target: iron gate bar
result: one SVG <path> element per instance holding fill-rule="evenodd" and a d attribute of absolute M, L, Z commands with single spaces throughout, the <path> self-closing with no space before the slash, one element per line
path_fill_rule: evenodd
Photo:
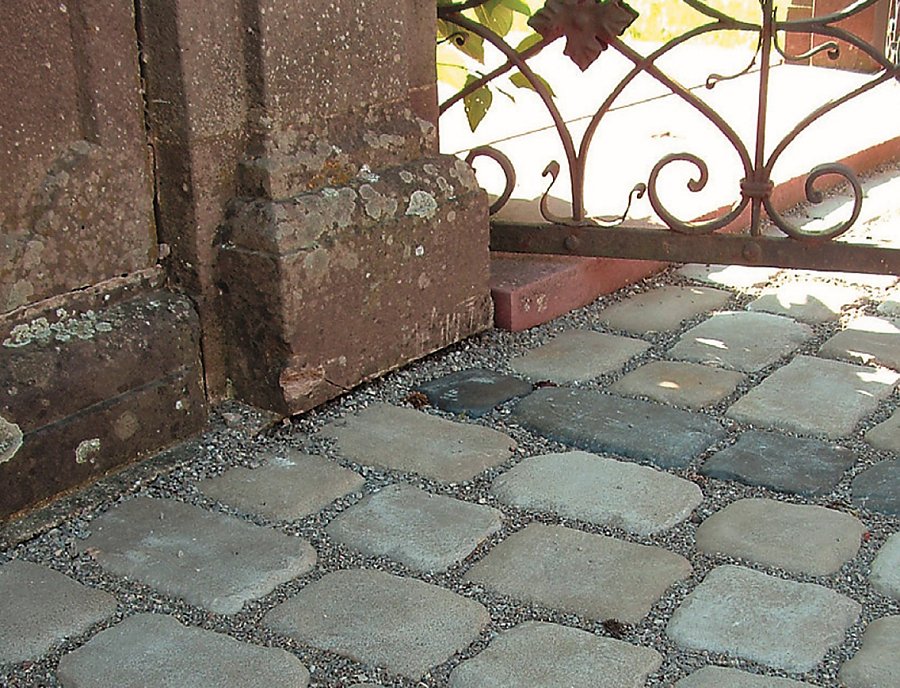
<path fill-rule="evenodd" d="M 778 237 L 720 233 L 713 234 L 677 235 L 668 230 L 636 226 L 606 227 L 494 222 L 491 226 L 490 251 L 520 253 L 649 260 L 676 263 L 732 264 L 739 265 L 900 275 L 900 250 L 873 245 L 838 241 L 804 242 Z"/>

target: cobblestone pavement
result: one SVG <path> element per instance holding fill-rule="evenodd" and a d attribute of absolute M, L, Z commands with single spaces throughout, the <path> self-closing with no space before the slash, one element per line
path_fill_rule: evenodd
<path fill-rule="evenodd" d="M 218 409 L 207 434 L 171 453 L 121 473 L 0 531 L 0 684 L 7 686 L 270 686 L 450 688 L 675 686 L 679 687 L 900 686 L 900 450 L 900 292 L 894 277 L 686 265 L 678 267 L 525 334 L 488 332 L 354 391 L 314 412 L 272 425 L 262 413 L 230 403 Z M 897 173 L 870 186 L 870 198 L 881 198 L 865 230 L 900 228 L 900 218 L 883 199 L 900 197 Z"/>

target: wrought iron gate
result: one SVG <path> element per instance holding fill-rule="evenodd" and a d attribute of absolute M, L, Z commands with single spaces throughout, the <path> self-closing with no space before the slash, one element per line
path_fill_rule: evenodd
<path fill-rule="evenodd" d="M 474 21 L 463 12 L 483 7 L 491 0 L 472 0 L 438 7 L 439 18 L 459 30 L 446 38 L 462 42 L 473 35 L 497 48 L 506 58 L 504 65 L 475 79 L 441 106 L 441 113 L 500 76 L 515 68 L 541 98 L 551 117 L 567 159 L 572 201 L 570 217 L 562 218 L 552 213 L 547 204 L 549 188 L 539 206 L 546 223 L 492 222 L 491 249 L 498 251 L 757 265 L 900 274 L 900 249 L 836 239 L 851 229 L 861 213 L 864 192 L 855 172 L 841 163 L 823 163 L 813 168 L 806 177 L 805 192 L 810 203 L 821 202 L 820 179 L 836 177 L 851 188 L 852 202 L 849 217 L 826 229 L 813 231 L 793 223 L 772 203 L 772 168 L 791 143 L 822 116 L 884 83 L 900 79 L 897 52 L 897 0 L 859 0 L 838 13 L 808 19 L 778 20 L 772 0 L 759 0 L 761 15 L 759 23 L 738 20 L 697 0 L 682 0 L 709 20 L 643 56 L 620 38 L 638 14 L 622 0 L 550 0 L 527 21 L 541 39 L 518 51 L 482 22 Z M 628 210 L 614 223 L 585 217 L 585 167 L 592 140 L 605 116 L 628 85 L 640 74 L 647 74 L 713 124 L 734 148 L 743 170 L 735 204 L 712 219 L 689 222 L 672 214 L 659 195 L 660 172 L 674 161 L 692 164 L 698 176 L 687 184 L 690 191 L 702 190 L 709 178 L 708 164 L 691 152 L 667 154 L 653 166 L 646 181 L 635 186 L 627 201 L 646 196 L 664 227 L 636 226 L 627 219 Z M 754 62 L 759 61 L 755 140 L 749 147 L 724 117 L 659 67 L 659 58 L 688 41 L 714 31 L 750 32 L 759 38 Z M 770 69 L 774 52 L 786 61 L 802 61 L 822 52 L 836 58 L 841 44 L 853 46 L 876 62 L 878 70 L 855 89 L 810 111 L 767 153 L 766 143 Z M 592 116 L 578 147 L 555 102 L 550 85 L 534 72 L 527 62 L 556 39 L 567 38 L 566 54 L 584 71 L 608 47 L 623 55 L 633 66 Z M 884 51 L 838 25 L 882 1 L 892 2 L 893 25 Z M 507 202 L 515 185 L 516 174 L 507 156 L 492 147 L 479 147 L 468 153 L 468 162 L 485 155 L 502 167 L 507 185 L 491 209 L 493 215 Z M 783 38 L 792 32 L 821 37 L 824 42 L 802 55 L 788 55 Z M 561 167 L 552 162 L 545 171 L 555 182 Z M 732 77 L 710 74 L 707 86 Z M 776 237 L 766 226 L 776 227 Z"/>

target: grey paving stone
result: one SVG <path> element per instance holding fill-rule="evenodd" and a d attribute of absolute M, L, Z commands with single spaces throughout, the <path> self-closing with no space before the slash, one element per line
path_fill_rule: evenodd
<path fill-rule="evenodd" d="M 291 449 L 285 449 L 277 453 L 266 452 L 266 464 L 257 468 L 235 467 L 216 477 L 200 481 L 196 487 L 207 496 L 251 514 L 259 514 L 273 520 L 296 520 L 318 511 L 334 500 L 362 488 L 365 482 L 361 476 L 324 458 L 310 455 Z"/>
<path fill-rule="evenodd" d="M 452 671 L 449 683 L 450 688 L 525 688 L 595 688 L 599 685 L 614 687 L 643 687 L 647 676 L 661 665 L 662 657 L 654 650 L 595 635 L 586 631 L 545 622 L 528 621 L 518 625 L 496 637 L 486 649 L 472 659 L 463 662 Z"/>
<path fill-rule="evenodd" d="M 854 601 L 822 586 L 774 578 L 753 570 L 735 566 L 721 566 L 711 571 L 702 582 L 675 611 L 667 626 L 667 634 L 682 647 L 732 655 L 797 673 L 809 671 L 819 663 L 829 649 L 842 643 L 847 629 L 857 620 L 861 607 Z"/>
<path fill-rule="evenodd" d="M 895 321 L 884 318 L 867 317 L 858 318 L 849 323 L 847 327 L 827 340 L 820 349 L 820 355 L 827 357 L 863 363 L 881 365 L 896 370 L 900 370 L 900 329 Z"/>
<path fill-rule="evenodd" d="M 631 359 L 647 350 L 650 345 L 646 342 L 637 339 L 587 330 L 570 330 L 557 335 L 552 341 L 510 361 L 510 366 L 513 371 L 535 381 L 550 381 L 560 384 L 591 380 L 603 374 L 616 371 Z"/>
<path fill-rule="evenodd" d="M 702 323 L 684 333 L 668 353 L 674 358 L 720 366 L 745 372 L 753 372 L 765 368 L 798 348 L 812 336 L 812 330 L 806 325 L 784 317 L 767 313 L 741 312 L 726 312 L 715 314 Z"/>
<path fill-rule="evenodd" d="M 65 639 L 84 633 L 92 626 L 116 613 L 117 600 L 107 593 L 86 587 L 62 574 L 44 566 L 28 562 L 14 560 L 0 566 L 0 663 L 16 663 L 37 658 Z"/>
<path fill-rule="evenodd" d="M 420 385 L 417 390 L 425 394 L 431 404 L 439 408 L 453 413 L 464 414 L 473 417 L 479 417 L 491 411 L 495 407 L 512 399 L 526 395 L 532 391 L 531 384 L 519 378 L 484 369 L 473 369 L 455 372 Z"/>
<path fill-rule="evenodd" d="M 771 432 L 751 430 L 743 433 L 735 444 L 715 454 L 706 461 L 701 469 L 701 473 L 710 477 L 725 480 L 733 480 L 752 485 L 764 486 L 780 491 L 812 496 L 818 496 L 829 493 L 840 480 L 847 469 L 854 465 L 856 458 L 854 453 L 842 447 L 835 447 L 820 440 L 795 437 Z"/>
<path fill-rule="evenodd" d="M 672 331 L 678 328 L 682 321 L 702 313 L 722 307 L 733 296 L 729 291 L 696 286 L 665 286 L 629 297 L 602 310 L 598 315 L 601 321 L 607 322 L 610 327 L 635 334 Z"/>
<path fill-rule="evenodd" d="M 872 586 L 878 593 L 900 600 L 900 533 L 892 534 L 881 548 L 872 564 L 869 580 Z"/>
<path fill-rule="evenodd" d="M 846 688 L 896 688 L 900 683 L 900 655 L 897 650 L 900 645 L 900 616 L 889 616 L 877 619 L 871 622 L 864 633 L 862 646 L 855 656 L 843 665 L 837 677 Z"/>
<path fill-rule="evenodd" d="M 674 688 L 802 688 L 813 685 L 784 678 L 757 675 L 735 669 L 720 667 L 707 666 L 676 682 Z"/>
<path fill-rule="evenodd" d="M 239 612 L 246 601 L 266 595 L 278 585 L 310 571 L 315 566 L 316 552 L 306 541 L 220 513 L 213 513 L 176 501 L 140 497 L 117 505 L 91 523 L 92 535 L 78 543 L 79 550 L 90 554 L 106 569 L 116 575 L 127 576 L 215 613 L 230 614 Z"/>
<path fill-rule="evenodd" d="M 343 570 L 330 573 L 301 590 L 297 595 L 276 607 L 264 617 L 263 622 L 268 628 L 319 648 L 331 651 L 358 661 L 377 665 L 412 679 L 418 679 L 430 668 L 445 661 L 475 640 L 490 618 L 486 609 L 480 604 L 444 589 L 415 579 L 401 578 L 383 572 L 368 570 Z"/>
<path fill-rule="evenodd" d="M 900 411 L 892 413 L 891 417 L 875 426 L 865 433 L 865 440 L 871 445 L 877 449 L 894 452 L 900 455 Z"/>
<path fill-rule="evenodd" d="M 478 544 L 500 528 L 503 516 L 499 510 L 443 496 L 437 496 L 407 485 L 391 485 L 366 498 L 334 519 L 326 530 L 330 537 L 339 543 L 368 555 L 386 556 L 411 568 L 422 571 L 442 571 L 468 556 Z"/>
<path fill-rule="evenodd" d="M 155 614 L 137 614 L 98 634 L 87 643 L 61 659 L 57 673 L 64 688 L 79 688 L 85 686 L 114 686 L 118 688 L 181 688 L 187 686 L 198 688 L 304 688 L 309 685 L 309 673 L 295 656 L 279 648 L 262 647 L 242 642 L 222 634 L 193 627 L 185 627 L 174 618 Z"/>
<path fill-rule="evenodd" d="M 655 469 L 578 451 L 528 458 L 494 481 L 491 491 L 502 502 L 527 509 L 555 512 L 565 517 L 618 527 L 630 532 L 647 535 L 667 529 L 685 520 L 702 500 L 702 493 L 697 484 Z"/>
<path fill-rule="evenodd" d="M 729 408 L 726 415 L 736 420 L 806 434 L 823 435 L 833 438 L 849 435 L 862 418 L 875 410 L 879 403 L 890 394 L 898 379 L 898 373 L 884 369 L 877 369 L 801 355 L 773 373 Z"/>
<path fill-rule="evenodd" d="M 882 302 L 877 308 L 878 313 L 886 316 L 895 318 L 900 317 L 900 288 L 895 287 L 890 290 Z"/>
<path fill-rule="evenodd" d="M 696 545 L 699 551 L 721 554 L 783 569 L 790 572 L 819 576 L 835 573 L 847 562 L 856 557 L 865 528 L 858 519 L 848 514 L 818 506 L 790 504 L 768 499 L 741 499 L 708 517 L 696 531 Z"/>
<path fill-rule="evenodd" d="M 852 500 L 854 504 L 871 510 L 889 514 L 900 514 L 900 461 L 894 460 L 888 460 L 879 463 L 867 469 L 856 476 L 851 483 Z"/>
<path fill-rule="evenodd" d="M 676 271 L 686 278 L 713 284 L 739 289 L 745 289 L 767 282 L 782 270 L 778 268 L 758 267 L 731 265 L 718 265 L 688 264 Z"/>
<path fill-rule="evenodd" d="M 319 432 L 321 436 L 335 439 L 339 451 L 346 457 L 356 462 L 395 470 L 415 472 L 427 477 L 446 482 L 464 481 L 491 467 L 506 461 L 515 449 L 516 443 L 508 436 L 490 428 L 440 419 L 419 411 L 378 403 L 368 407 L 355 415 L 334 421 Z"/>
<path fill-rule="evenodd" d="M 559 526 L 530 524 L 493 548 L 490 553 L 467 572 L 464 580 L 481 583 L 490 590 L 532 603 L 579 614 L 594 619 L 614 619 L 627 623 L 638 623 L 671 584 L 690 575 L 691 565 L 686 559 L 665 549 L 628 543 L 609 537 L 591 534 Z"/>
<path fill-rule="evenodd" d="M 747 305 L 750 310 L 765 312 L 787 316 L 799 321 L 811 324 L 818 324 L 836 319 L 843 308 L 865 296 L 864 290 L 859 287 L 818 281 L 804 281 L 788 283 L 763 291 L 759 298 Z"/>
<path fill-rule="evenodd" d="M 653 361 L 637 368 L 616 381 L 609 389 L 615 393 L 634 396 L 645 396 L 659 402 L 698 409 L 718 402 L 732 394 L 738 385 L 746 379 L 745 375 L 736 371 L 726 370 L 694 363 L 666 361 Z"/>
<path fill-rule="evenodd" d="M 548 438 L 598 453 L 612 453 L 638 461 L 649 462 L 664 468 L 685 466 L 696 456 L 724 435 L 724 431 L 716 421 L 709 417 L 641 400 L 625 398 L 596 391 L 547 387 L 537 390 L 517 404 L 511 415 L 512 419 Z"/>

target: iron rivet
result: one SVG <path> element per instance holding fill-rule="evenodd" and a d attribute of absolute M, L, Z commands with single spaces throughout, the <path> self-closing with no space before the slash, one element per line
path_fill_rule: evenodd
<path fill-rule="evenodd" d="M 567 250 L 571 252 L 577 250 L 580 246 L 581 243 L 578 237 L 574 235 L 568 235 L 564 241 L 564 246 Z"/>
<path fill-rule="evenodd" d="M 760 259 L 762 255 L 762 250 L 758 243 L 749 240 L 743 247 L 742 252 L 743 257 L 749 262 L 753 263 L 757 263 Z"/>

